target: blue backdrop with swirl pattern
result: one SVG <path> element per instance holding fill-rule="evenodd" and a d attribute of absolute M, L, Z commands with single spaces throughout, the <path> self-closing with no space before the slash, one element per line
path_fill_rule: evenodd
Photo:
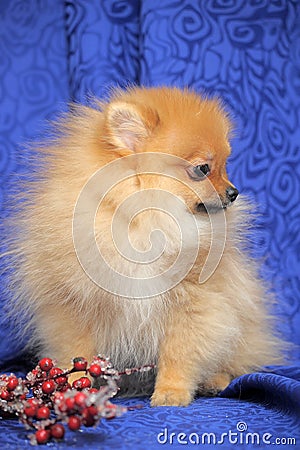
<path fill-rule="evenodd" d="M 236 136 L 233 140 L 229 171 L 234 183 L 257 203 L 260 214 L 256 224 L 253 253 L 264 260 L 263 275 L 270 280 L 279 302 L 277 307 L 278 327 L 287 339 L 300 345 L 300 5 L 299 0 L 89 0 L 0 0 L 0 207 L 2 215 L 6 214 L 5 206 L 12 172 L 26 172 L 26 160 L 31 151 L 24 145 L 25 141 L 38 139 L 44 134 L 45 122 L 67 108 L 68 100 L 87 102 L 90 95 L 104 97 L 112 86 L 129 84 L 187 86 L 209 94 L 217 94 L 223 98 L 236 123 Z M 150 410 L 148 399 L 143 399 L 145 409 L 131 412 L 114 422 L 103 424 L 96 431 L 82 433 L 76 442 L 68 435 L 66 445 L 82 448 L 157 448 L 161 446 L 156 437 L 167 425 L 169 432 L 214 432 L 243 431 L 235 425 L 243 420 L 250 431 L 271 433 L 273 437 L 296 436 L 300 447 L 299 413 L 300 409 L 300 376 L 298 367 L 286 367 L 239 378 L 218 399 L 198 399 L 188 409 L 174 408 Z M 22 355 L 22 344 L 11 343 L 7 336 L 7 322 L 1 314 L 0 345 L 0 363 L 2 368 L 15 367 Z M 0 427 L 4 448 L 24 448 L 24 438 L 17 425 L 2 420 Z M 289 358 L 295 364 L 299 361 L 299 351 L 296 347 Z M 1 305 L 5 302 L 8 293 L 1 291 Z M 221 448 L 232 448 L 231 444 L 224 442 Z M 237 403 L 231 397 L 241 397 Z"/>

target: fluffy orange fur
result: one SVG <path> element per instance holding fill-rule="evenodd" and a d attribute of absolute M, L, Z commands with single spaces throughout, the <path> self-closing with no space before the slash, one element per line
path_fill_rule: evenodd
<path fill-rule="evenodd" d="M 13 308 L 18 317 L 29 316 L 34 335 L 29 345 L 38 350 L 39 356 L 54 357 L 60 366 L 68 367 L 73 356 L 80 355 L 90 358 L 97 353 L 108 355 L 117 369 L 157 362 L 157 374 L 151 402 L 153 406 L 164 405 L 188 405 L 196 392 L 216 392 L 225 387 L 232 378 L 280 360 L 280 342 L 273 335 L 267 310 L 267 295 L 254 263 L 244 249 L 244 227 L 248 227 L 246 202 L 239 198 L 224 211 L 227 225 L 226 243 L 220 263 L 211 277 L 204 284 L 199 284 L 198 278 L 209 250 L 212 238 L 207 213 L 195 210 L 199 198 L 209 204 L 213 199 L 212 185 L 223 203 L 226 199 L 226 189 L 231 186 L 226 173 L 226 161 L 230 153 L 229 139 L 231 124 L 219 101 L 202 98 L 192 91 L 169 88 L 132 88 L 125 91 L 115 91 L 107 103 L 96 102 L 94 107 L 74 106 L 71 112 L 57 125 L 57 136 L 48 144 L 35 150 L 39 168 L 36 178 L 25 186 L 27 199 L 17 218 L 17 233 L 11 243 L 11 251 L 14 255 L 15 276 L 12 284 L 14 291 Z M 148 250 L 150 232 L 157 227 L 164 232 L 167 241 L 165 255 L 148 266 L 133 265 L 116 253 L 111 234 L 111 221 L 118 207 L 128 196 L 145 189 L 157 188 L 170 192 L 182 200 L 182 225 L 187 233 L 191 218 L 196 218 L 200 243 L 198 255 L 192 268 L 181 282 L 167 292 L 147 299 L 147 292 L 141 292 L 146 298 L 124 298 L 110 293 L 95 284 L 81 267 L 77 258 L 72 239 L 72 217 L 78 196 L 88 179 L 100 168 L 127 155 L 137 155 L 128 163 L 131 176 L 114 187 L 105 198 L 98 212 L 95 225 L 97 242 L 103 253 L 118 270 L 141 275 L 159 273 L 178 253 L 180 237 L 176 228 L 163 212 L 168 206 L 162 202 L 161 211 L 148 209 L 137 216 L 128 227 L 126 213 L 117 224 L 119 236 L 130 234 L 132 244 L 142 251 Z M 138 155 L 141 154 L 163 153 L 180 158 L 184 162 L 175 166 L 176 179 L 149 172 L 145 158 L 140 165 Z M 207 180 L 196 181 L 189 178 L 186 168 L 208 163 L 211 170 Z M 221 216 L 222 212 L 214 212 L 215 221 Z M 111 277 L 112 288 L 118 279 Z M 189 245 L 193 247 L 199 244 L 192 240 Z M 137 383 L 146 382 L 142 377 Z"/>

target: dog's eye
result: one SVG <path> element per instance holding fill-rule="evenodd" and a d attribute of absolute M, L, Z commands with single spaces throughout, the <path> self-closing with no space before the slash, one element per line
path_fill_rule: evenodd
<path fill-rule="evenodd" d="M 195 166 L 193 170 L 194 170 L 195 175 L 199 177 L 207 176 L 210 172 L 210 168 L 208 164 L 202 164 L 204 165 L 199 165 Z"/>
<path fill-rule="evenodd" d="M 188 169 L 187 171 L 191 179 L 195 180 L 196 181 L 203 179 L 210 174 L 210 168 L 208 164 L 204 164 L 200 165 L 194 166 Z"/>

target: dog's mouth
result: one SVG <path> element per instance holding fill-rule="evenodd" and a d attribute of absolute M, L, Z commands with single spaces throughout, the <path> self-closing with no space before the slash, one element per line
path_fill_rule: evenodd
<path fill-rule="evenodd" d="M 212 213 L 214 214 L 227 209 L 228 206 L 229 205 L 222 202 L 220 205 L 211 204 L 207 203 L 200 203 L 196 204 L 196 211 L 200 213 L 204 213 L 208 214 Z"/>

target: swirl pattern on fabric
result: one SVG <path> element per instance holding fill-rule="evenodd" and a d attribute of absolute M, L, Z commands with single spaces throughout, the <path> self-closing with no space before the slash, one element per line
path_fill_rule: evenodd
<path fill-rule="evenodd" d="M 138 83 L 139 58 L 138 35 L 139 27 L 138 22 L 139 0 L 121 1 L 115 1 L 105 0 L 101 2 L 93 0 L 88 3 L 84 0 L 66 0 L 66 29 L 69 52 L 68 56 L 70 93 L 71 100 L 86 102 L 89 95 L 96 95 L 102 97 L 108 93 L 109 88 L 116 86 L 123 87 L 131 83 Z"/>
<path fill-rule="evenodd" d="M 68 98 L 68 86 L 65 33 L 64 28 L 64 10 L 62 2 L 57 2 L 55 9 L 51 0 L 36 1 L 38 0 L 16 0 L 0 2 L 0 137 L 0 210 L 2 218 L 7 213 L 9 207 L 7 195 L 12 184 L 18 182 L 18 178 L 11 178 L 12 173 L 23 173 L 28 171 L 27 163 L 31 152 L 25 144 L 39 138 L 42 134 L 48 120 L 54 118 L 58 113 L 66 108 L 66 102 Z M 8 326 L 4 316 L 0 312 L 0 362 L 11 358 L 23 349 L 24 344 L 12 342 L 7 332 Z M 1 304 L 10 293 L 1 292 Z M 5 235 L 3 240 L 5 245 Z"/>

